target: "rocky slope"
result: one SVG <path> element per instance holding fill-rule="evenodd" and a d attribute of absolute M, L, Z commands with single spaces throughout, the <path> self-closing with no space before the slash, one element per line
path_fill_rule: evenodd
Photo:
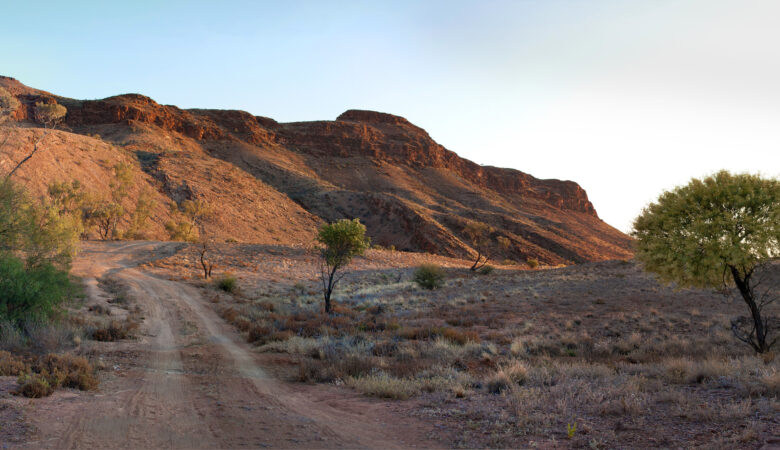
<path fill-rule="evenodd" d="M 492 258 L 522 260 L 534 257 L 551 264 L 629 257 L 630 238 L 601 221 L 583 189 L 572 181 L 540 180 L 520 171 L 476 165 L 439 145 L 422 129 L 397 116 L 371 111 L 349 110 L 333 121 L 281 123 L 241 111 L 185 109 L 159 104 L 142 95 L 128 94 L 97 100 L 74 100 L 31 89 L 12 79 L 0 77 L 0 83 L 23 103 L 14 115 L 19 136 L 13 145 L 0 150 L 13 161 L 24 152 L 25 134 L 36 133 L 31 110 L 36 101 L 57 102 L 68 108 L 63 131 L 55 134 L 64 146 L 104 148 L 115 157 L 135 161 L 140 187 L 145 183 L 159 195 L 160 203 L 201 197 L 218 206 L 220 214 L 207 225 L 217 238 L 262 243 L 311 243 L 317 223 L 345 217 L 359 217 L 367 226 L 374 243 L 412 251 L 423 251 L 451 256 L 467 256 L 474 253 L 462 231 L 468 221 L 483 221 L 493 227 L 493 243 L 500 235 L 509 238 L 509 248 L 492 247 Z M 108 178 L 106 173 L 68 169 L 81 164 L 78 152 L 44 151 L 18 175 L 40 192 L 48 181 L 82 177 Z M 161 225 L 167 218 L 163 207 L 154 216 L 153 236 L 164 237 Z"/>

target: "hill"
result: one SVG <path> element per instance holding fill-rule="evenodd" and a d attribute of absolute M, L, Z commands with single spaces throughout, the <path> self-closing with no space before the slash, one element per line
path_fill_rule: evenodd
<path fill-rule="evenodd" d="M 220 213 L 205 225 L 217 239 L 259 243 L 306 244 L 311 243 L 318 223 L 344 218 L 360 217 L 375 244 L 463 258 L 475 254 L 462 230 L 469 221 L 482 221 L 493 227 L 492 239 L 503 236 L 509 239 L 508 249 L 493 245 L 492 259 L 537 260 L 551 264 L 579 262 L 631 257 L 631 238 L 600 220 L 585 191 L 573 181 L 541 180 L 517 170 L 476 165 L 435 142 L 425 131 L 399 116 L 370 111 L 349 110 L 333 121 L 282 123 L 242 111 L 193 109 L 187 110 L 165 105 L 139 94 L 126 94 L 99 100 L 74 100 L 28 87 L 11 78 L 0 77 L 0 84 L 19 99 L 22 105 L 14 114 L 15 126 L 0 162 L 5 171 L 29 149 L 34 135 L 42 132 L 31 119 L 35 102 L 58 102 L 69 109 L 62 129 L 47 137 L 46 148 L 18 172 L 18 179 L 26 182 L 34 192 L 42 193 L 49 182 L 78 179 L 96 193 L 105 192 L 114 162 L 131 162 L 136 169 L 136 184 L 127 201 L 131 203 L 142 189 L 152 189 L 159 204 L 154 212 L 150 238 L 164 238 L 163 224 L 169 219 L 167 203 L 199 198 L 215 204 Z"/>

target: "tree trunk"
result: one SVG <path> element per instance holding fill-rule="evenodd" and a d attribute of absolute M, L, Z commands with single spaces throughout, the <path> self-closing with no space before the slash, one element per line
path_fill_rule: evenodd
<path fill-rule="evenodd" d="M 489 259 L 488 255 L 484 255 L 484 262 L 483 260 L 481 265 L 480 263 L 483 257 L 483 255 L 478 251 L 477 259 L 475 261 L 473 265 L 472 265 L 470 269 L 471 271 L 475 271 L 486 265 L 486 264 Z"/>
<path fill-rule="evenodd" d="M 204 246 L 201 251 L 200 254 L 200 260 L 204 273 L 204 279 L 207 280 L 209 279 L 211 270 L 205 259 L 205 255 L 207 251 L 207 250 L 204 243 Z"/>
<path fill-rule="evenodd" d="M 331 296 L 334 288 L 335 281 L 335 275 L 338 267 L 334 267 L 333 269 L 329 271 L 327 285 L 325 289 L 325 293 L 324 297 L 325 303 L 325 312 L 329 314 L 332 312 Z"/>
<path fill-rule="evenodd" d="M 761 313 L 755 301 L 750 283 L 750 273 L 743 278 L 738 269 L 732 266 L 730 269 L 736 285 L 743 299 L 750 310 L 755 329 L 755 342 L 751 342 L 751 346 L 753 346 L 757 353 L 763 353 L 769 350 L 766 341 L 766 331 L 761 317 Z M 747 337 L 752 340 L 752 335 Z"/>

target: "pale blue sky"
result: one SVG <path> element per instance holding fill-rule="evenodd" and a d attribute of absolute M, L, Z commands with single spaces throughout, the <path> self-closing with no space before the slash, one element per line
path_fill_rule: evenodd
<path fill-rule="evenodd" d="M 357 1 L 263 2 L 227 1 L 50 2 L 3 2 L 4 25 L 0 31 L 0 71 L 31 86 L 74 98 L 100 98 L 126 92 L 144 93 L 161 103 L 189 107 L 242 109 L 282 121 L 332 119 L 348 108 L 372 109 L 405 116 L 448 148 L 478 163 L 516 168 L 541 178 L 573 179 L 587 190 L 603 220 L 625 231 L 644 205 L 663 190 L 723 168 L 735 171 L 758 171 L 774 177 L 780 173 L 780 2 L 740 0 L 559 1 Z"/>

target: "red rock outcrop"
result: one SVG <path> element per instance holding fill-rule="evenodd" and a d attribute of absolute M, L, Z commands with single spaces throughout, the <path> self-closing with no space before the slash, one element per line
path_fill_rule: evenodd
<path fill-rule="evenodd" d="M 29 88 L 12 79 L 0 77 L 0 83 L 24 103 L 14 115 L 18 121 L 30 120 L 36 101 L 58 102 L 68 107 L 65 128 L 75 133 L 95 135 L 154 161 L 168 161 L 155 165 L 153 176 L 159 179 L 175 179 L 200 188 L 192 191 L 219 191 L 222 201 L 243 202 L 246 181 L 233 191 L 229 184 L 236 178 L 221 168 L 225 178 L 215 185 L 214 173 L 203 169 L 218 159 L 257 179 L 265 189 L 276 190 L 270 197 L 286 196 L 322 221 L 357 216 L 367 223 L 375 242 L 400 248 L 462 257 L 473 252 L 461 229 L 468 220 L 483 221 L 494 227 L 494 237 L 505 236 L 512 244 L 507 248 L 495 248 L 493 253 L 516 259 L 532 257 L 551 263 L 628 257 L 631 253 L 631 239 L 600 220 L 585 191 L 573 181 L 541 180 L 517 170 L 480 166 L 439 145 L 423 129 L 398 116 L 372 111 L 348 110 L 332 121 L 282 123 L 242 111 L 197 109 L 183 110 L 174 106 L 162 105 L 140 94 L 124 94 L 100 100 L 72 100 Z M 231 223 L 245 222 L 240 231 L 249 227 L 239 208 L 228 208 L 221 226 L 220 233 L 231 234 Z M 252 233 L 233 232 L 240 240 L 252 240 Z M 169 151 L 179 151 L 173 160 Z"/>

